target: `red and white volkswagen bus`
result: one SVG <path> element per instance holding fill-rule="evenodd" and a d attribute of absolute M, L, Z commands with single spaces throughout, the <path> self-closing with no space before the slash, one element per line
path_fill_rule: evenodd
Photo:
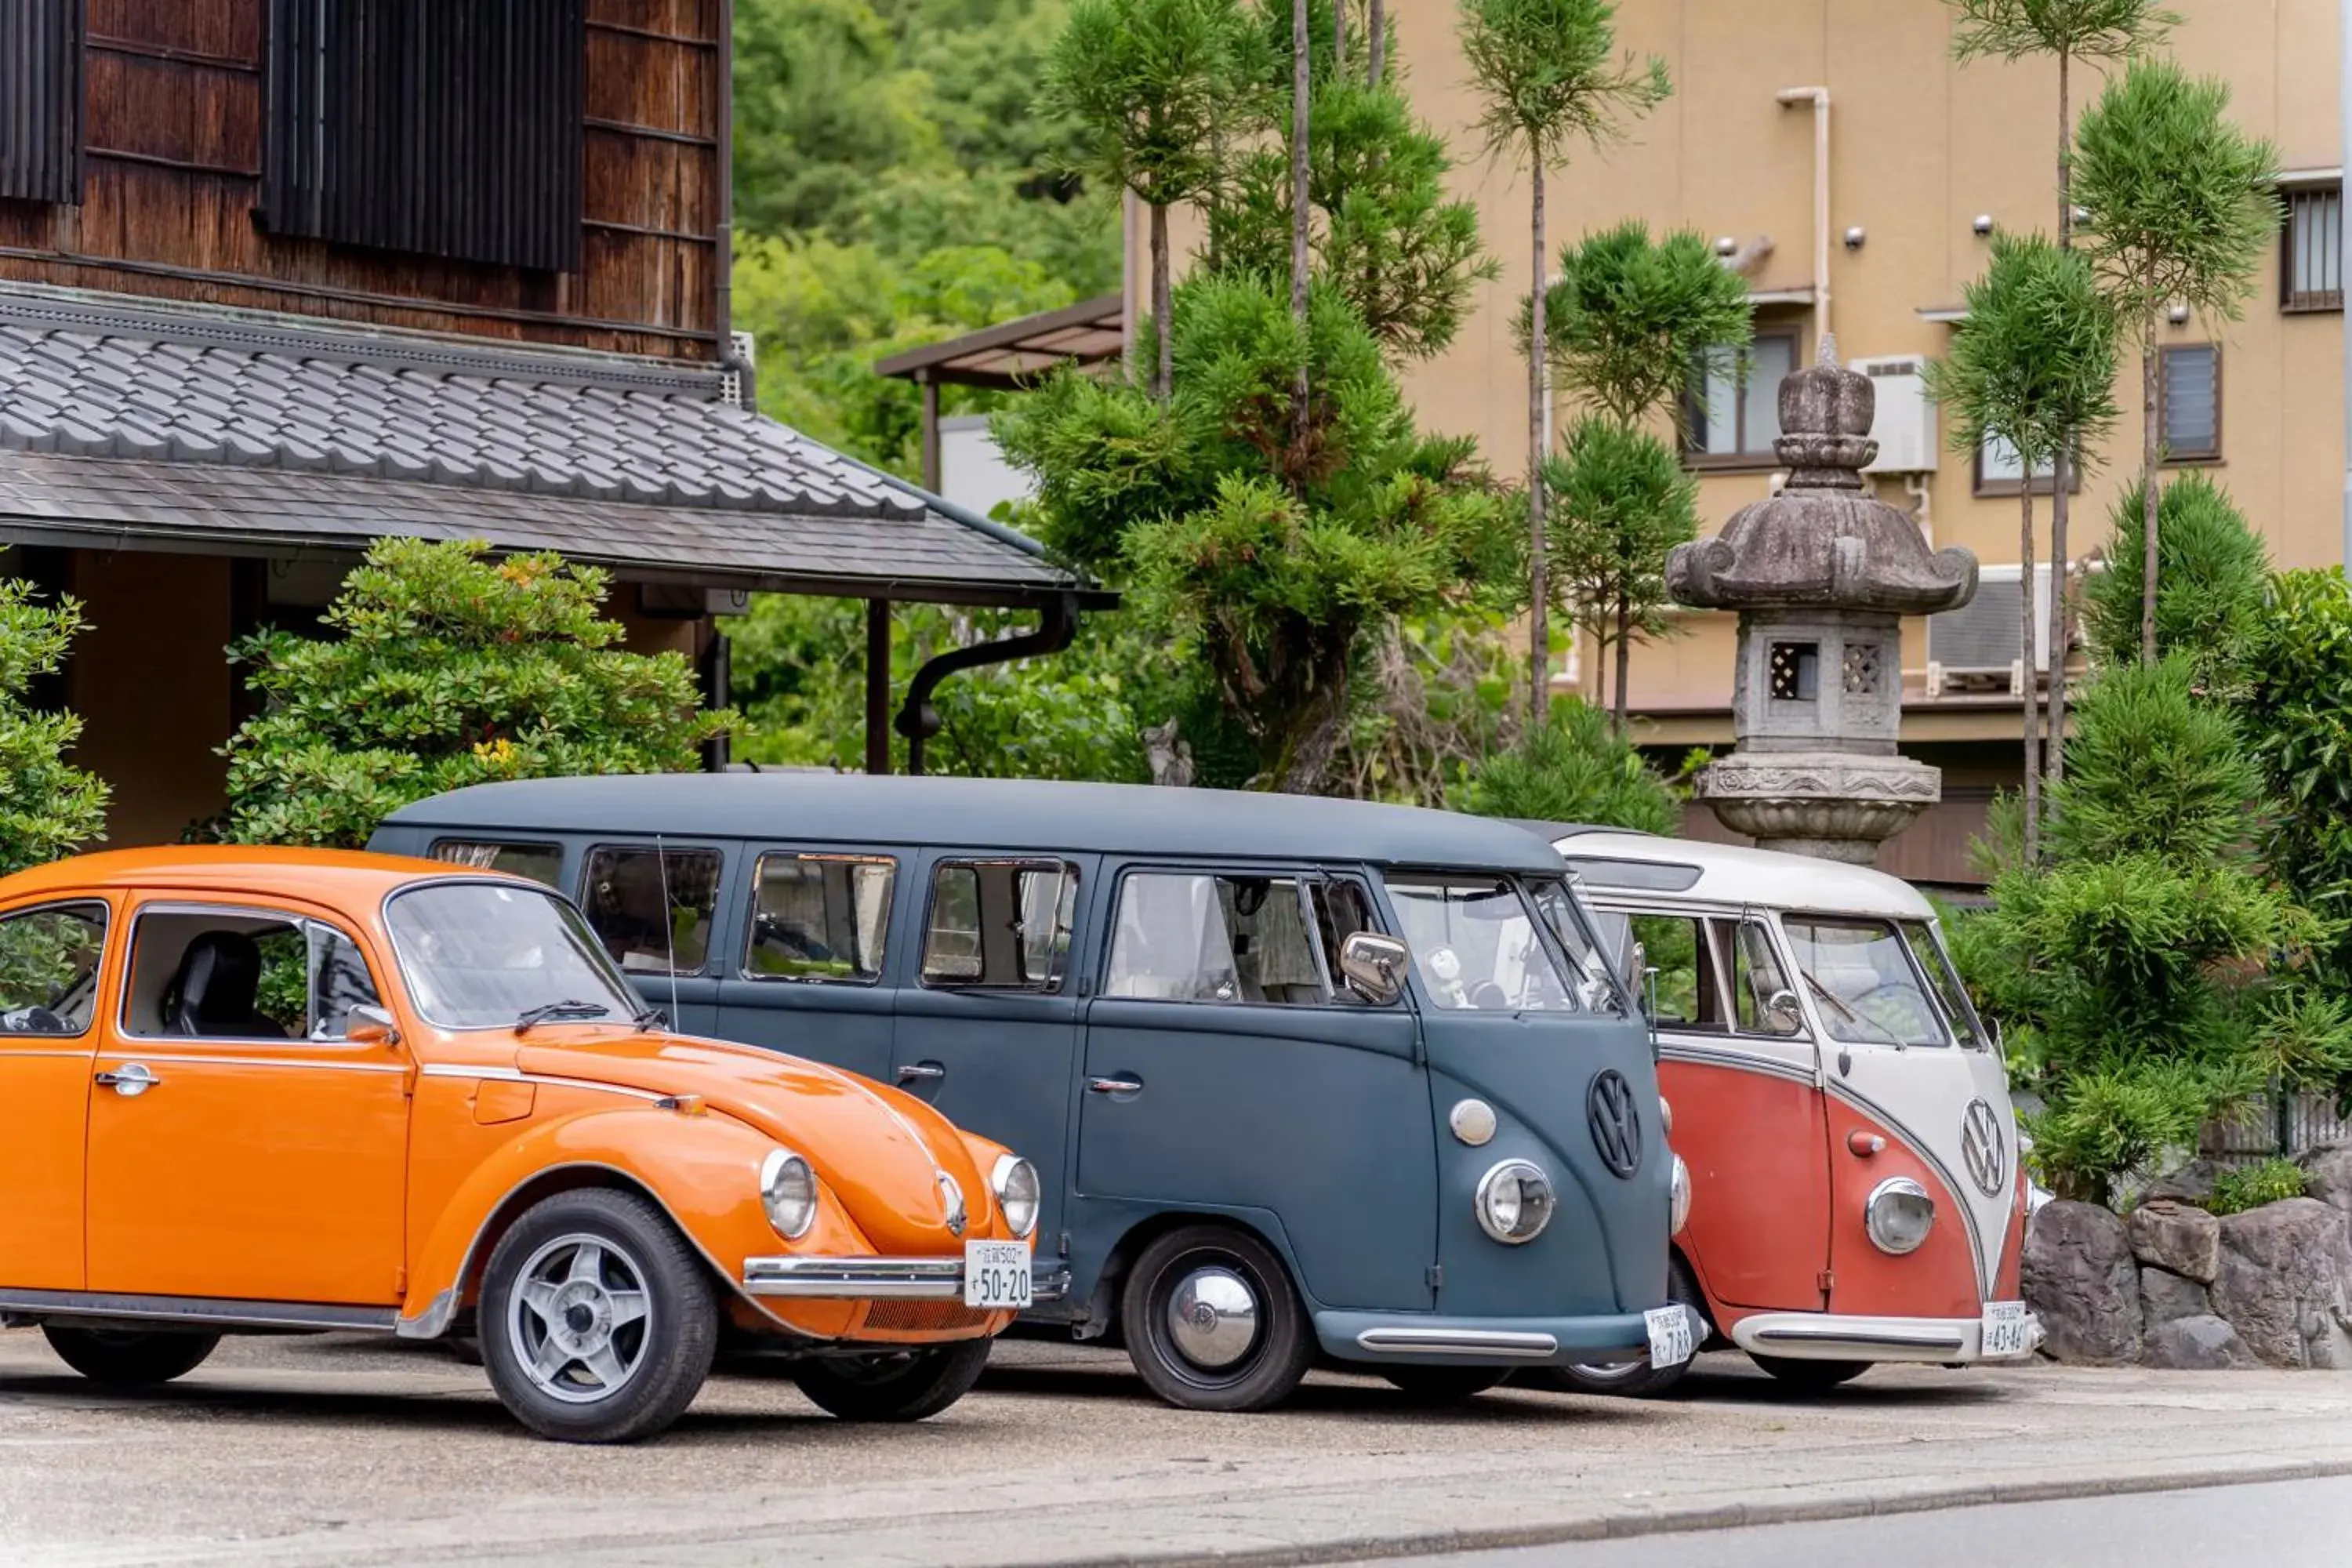
<path fill-rule="evenodd" d="M 1546 829 L 1651 995 L 1674 1144 L 1688 1168 L 1694 1196 L 1688 1226 L 1675 1239 L 1675 1294 L 1703 1317 L 1701 1342 L 1745 1351 L 1775 1377 L 1816 1389 L 1845 1382 L 1877 1362 L 1970 1363 L 2031 1356 L 2042 1331 L 2019 1297 L 2028 1190 L 2002 1057 L 1958 981 L 1929 903 L 1909 885 L 1874 870 L 1786 854 L 1605 830 Z M 1588 1390 L 1654 1394 L 1682 1375 L 1679 1366 L 1574 1368 L 1569 1383 Z"/>

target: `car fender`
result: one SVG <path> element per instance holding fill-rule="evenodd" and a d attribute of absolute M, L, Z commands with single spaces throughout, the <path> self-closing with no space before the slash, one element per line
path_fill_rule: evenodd
<path fill-rule="evenodd" d="M 809 1331 L 802 1312 L 788 1321 L 740 1289 L 745 1258 L 781 1252 L 865 1254 L 873 1249 L 828 1189 L 821 1189 L 819 1213 L 806 1236 L 789 1243 L 770 1224 L 758 1189 L 759 1166 L 778 1143 L 766 1134 L 727 1117 L 634 1106 L 585 1111 L 532 1125 L 482 1161 L 421 1231 L 397 1331 L 402 1337 L 437 1338 L 477 1289 L 497 1237 L 531 1202 L 571 1186 L 614 1185 L 639 1189 L 658 1205 L 731 1292 L 782 1326 Z"/>

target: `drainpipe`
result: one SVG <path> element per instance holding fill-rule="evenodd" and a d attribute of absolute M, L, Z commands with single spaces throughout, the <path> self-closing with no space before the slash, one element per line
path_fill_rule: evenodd
<path fill-rule="evenodd" d="M 964 669 L 1059 652 L 1066 648 L 1073 639 L 1077 620 L 1076 595 L 1063 594 L 1045 604 L 1040 626 L 1034 631 L 949 650 L 925 663 L 912 678 L 906 699 L 892 727 L 908 739 L 908 773 L 919 775 L 924 771 L 924 742 L 941 729 L 941 721 L 929 700 L 939 685 L 949 676 Z"/>
<path fill-rule="evenodd" d="M 1785 108 L 1810 101 L 1814 112 L 1813 198 L 1814 238 L 1813 257 L 1813 292 L 1818 355 L 1820 343 L 1832 341 L 1830 261 L 1831 230 L 1830 156 L 1831 93 L 1825 86 L 1784 89 L 1777 94 L 1777 101 Z"/>

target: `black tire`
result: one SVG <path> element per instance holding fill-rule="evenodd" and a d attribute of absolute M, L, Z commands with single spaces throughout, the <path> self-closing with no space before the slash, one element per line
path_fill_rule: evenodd
<path fill-rule="evenodd" d="M 525 1426 L 546 1438 L 582 1443 L 621 1443 L 646 1438 L 668 1427 L 692 1402 L 709 1374 L 719 1338 L 719 1310 L 701 1259 L 662 1212 L 640 1194 L 591 1187 L 558 1194 L 531 1207 L 500 1237 L 485 1272 L 476 1331 L 488 1378 L 502 1405 Z M 553 1289 L 581 1296 L 562 1305 L 561 1320 L 544 1315 L 530 1299 L 559 1270 L 572 1277 Z M 543 1359 L 562 1356 L 567 1347 L 595 1342 L 602 1335 L 602 1363 L 584 1354 L 555 1362 L 552 1374 L 536 1371 L 525 1357 L 535 1342 Z M 635 1294 L 643 1314 L 623 1321 L 623 1298 Z"/>
<path fill-rule="evenodd" d="M 99 1384 L 125 1387 L 159 1385 L 186 1374 L 207 1359 L 221 1340 L 216 1333 L 80 1328 L 44 1322 L 43 1332 L 54 1352 L 77 1373 Z"/>
<path fill-rule="evenodd" d="M 1675 1366 L 1662 1368 L 1650 1365 L 1646 1361 L 1614 1364 L 1566 1365 L 1543 1369 L 1538 1376 L 1545 1385 L 1566 1392 L 1641 1398 L 1657 1398 L 1678 1385 L 1696 1362 L 1697 1350 L 1704 1347 L 1712 1332 L 1703 1296 L 1680 1257 L 1675 1257 L 1670 1267 L 1669 1299 L 1693 1315 L 1694 1355 Z"/>
<path fill-rule="evenodd" d="M 1497 1386 L 1512 1375 L 1509 1368 L 1464 1366 L 1391 1366 L 1381 1368 L 1381 1374 L 1415 1405 L 1443 1405 L 1460 1403 Z"/>
<path fill-rule="evenodd" d="M 939 1346 L 850 1357 L 811 1358 L 793 1364 L 793 1374 L 802 1392 L 814 1403 L 839 1419 L 859 1422 L 904 1423 L 923 1420 L 946 1410 L 972 1388 L 987 1363 L 993 1341 L 986 1338 Z"/>
<path fill-rule="evenodd" d="M 1822 1393 L 1844 1384 L 1863 1374 L 1874 1363 L 1864 1362 L 1799 1359 L 1750 1353 L 1753 1361 L 1774 1378 L 1794 1389 L 1811 1393 Z"/>
<path fill-rule="evenodd" d="M 1129 1274 L 1120 1305 L 1120 1322 L 1131 1361 L 1155 1394 L 1181 1408 L 1223 1412 L 1254 1412 L 1277 1404 L 1294 1391 L 1312 1363 L 1318 1348 L 1305 1309 L 1279 1256 L 1254 1235 L 1223 1226 L 1201 1223 L 1171 1231 L 1147 1246 Z M 1179 1290 L 1203 1272 L 1229 1279 L 1245 1291 L 1252 1314 L 1243 1343 L 1240 1316 L 1211 1310 L 1211 1328 L 1234 1343 L 1230 1358 L 1206 1362 L 1181 1347 L 1171 1318 Z"/>

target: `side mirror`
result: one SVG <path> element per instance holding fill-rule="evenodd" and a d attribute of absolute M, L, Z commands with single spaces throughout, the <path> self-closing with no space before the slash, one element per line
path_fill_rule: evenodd
<path fill-rule="evenodd" d="M 1794 991 L 1782 989 L 1773 993 L 1766 1001 L 1765 1009 L 1767 1018 L 1777 1033 L 1794 1034 L 1801 1031 L 1803 1025 L 1801 1005 Z"/>
<path fill-rule="evenodd" d="M 1347 985 L 1365 1000 L 1380 1006 L 1392 1004 L 1403 993 L 1404 969 L 1411 954 L 1405 942 L 1396 938 L 1374 932 L 1360 931 L 1346 936 L 1340 949 L 1340 972 Z"/>
<path fill-rule="evenodd" d="M 353 1045 L 396 1046 L 401 1037 L 391 1013 L 381 1006 L 362 1003 L 350 1008 L 346 1016 L 344 1038 Z"/>

